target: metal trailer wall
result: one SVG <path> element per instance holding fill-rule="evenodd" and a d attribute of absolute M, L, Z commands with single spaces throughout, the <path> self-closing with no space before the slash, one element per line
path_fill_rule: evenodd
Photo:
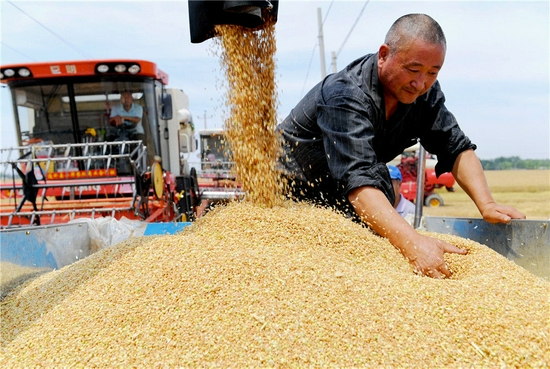
<path fill-rule="evenodd" d="M 513 220 L 508 224 L 490 224 L 481 219 L 471 218 L 427 217 L 423 217 L 423 225 L 426 230 L 432 232 L 455 235 L 478 242 L 487 246 L 534 274 L 550 281 L 550 238 L 549 221 L 531 220 Z"/>
<path fill-rule="evenodd" d="M 144 223 L 141 231 L 124 235 L 120 228 L 107 227 L 110 234 L 102 234 L 109 241 L 113 241 L 102 245 L 95 245 L 97 233 L 97 229 L 93 229 L 95 223 L 85 222 L 72 223 L 19 229 L 11 229 L 0 231 L 0 261 L 15 264 L 23 267 L 46 268 L 59 269 L 86 257 L 101 247 L 111 246 L 114 240 L 113 233 L 117 233 L 117 243 L 129 236 L 141 235 L 145 236 L 165 234 L 174 234 L 191 224 L 187 222 L 153 223 Z"/>

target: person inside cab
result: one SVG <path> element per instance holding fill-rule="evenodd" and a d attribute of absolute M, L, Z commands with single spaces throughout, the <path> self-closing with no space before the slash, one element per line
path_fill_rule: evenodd
<path fill-rule="evenodd" d="M 141 105 L 134 103 L 132 93 L 131 91 L 123 91 L 120 96 L 120 103 L 115 105 L 112 109 L 109 120 L 110 125 L 116 128 L 108 137 L 112 140 L 116 140 L 120 141 L 129 140 L 144 140 L 144 131 L 142 123 L 143 109 Z"/>

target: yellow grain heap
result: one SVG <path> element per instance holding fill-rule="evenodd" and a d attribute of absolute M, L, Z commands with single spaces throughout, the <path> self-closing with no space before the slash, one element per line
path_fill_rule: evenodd
<path fill-rule="evenodd" d="M 225 73 L 227 84 L 226 104 L 229 109 L 229 115 L 224 124 L 224 132 L 232 153 L 232 158 L 235 163 L 233 170 L 247 192 L 246 199 L 255 203 L 270 207 L 282 202 L 282 189 L 275 167 L 280 147 L 275 129 L 277 124 L 276 110 L 277 98 L 275 76 L 275 61 L 274 57 L 276 49 L 275 34 L 275 23 L 271 21 L 262 29 L 258 30 L 232 25 L 216 25 L 217 40 L 221 45 L 220 61 Z"/>
<path fill-rule="evenodd" d="M 12 289 L 21 283 L 28 279 L 33 278 L 41 274 L 53 270 L 50 268 L 45 268 L 47 267 L 40 268 L 24 266 L 19 265 L 9 262 L 0 262 L 0 302 L 6 294 Z"/>
<path fill-rule="evenodd" d="M 242 201 L 217 209 L 177 235 L 141 237 L 100 251 L 63 269 L 45 274 L 20 286 L 2 301 L 0 367 L 204 367 L 389 367 L 548 367 L 550 363 L 549 310 L 550 283 L 527 272 L 485 246 L 458 237 L 434 235 L 470 250 L 468 256 L 447 255 L 447 262 L 454 271 L 453 278 L 440 280 L 415 275 L 407 262 L 388 241 L 373 234 L 367 229 L 329 210 L 289 203 L 269 208 Z"/>

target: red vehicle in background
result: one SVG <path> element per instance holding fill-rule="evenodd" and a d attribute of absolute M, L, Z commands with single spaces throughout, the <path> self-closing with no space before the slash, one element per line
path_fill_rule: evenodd
<path fill-rule="evenodd" d="M 450 192 L 454 192 L 455 179 L 451 173 L 444 173 L 437 178 L 434 167 L 438 160 L 433 155 L 427 154 L 425 170 L 424 201 L 424 205 L 428 207 L 437 207 L 445 205 L 443 199 L 434 189 L 445 187 Z M 418 167 L 418 157 L 416 154 L 418 151 L 418 144 L 404 151 L 400 158 L 400 162 L 395 164 L 400 169 L 403 179 L 401 187 L 401 192 L 406 199 L 415 203 L 416 198 Z M 395 160 L 399 160 L 398 156 Z"/>

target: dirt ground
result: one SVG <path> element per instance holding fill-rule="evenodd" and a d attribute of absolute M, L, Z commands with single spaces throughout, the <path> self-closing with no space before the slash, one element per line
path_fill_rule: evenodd
<path fill-rule="evenodd" d="M 497 203 L 514 207 L 525 214 L 528 219 L 546 220 L 550 218 L 550 170 L 510 170 L 508 171 L 486 171 L 485 174 L 494 198 Z M 455 192 L 448 192 L 445 188 L 436 190 L 444 200 L 444 206 L 436 208 L 423 207 L 423 215 L 434 216 L 465 217 L 479 218 L 481 217 L 477 209 L 466 193 L 457 185 L 455 185 Z"/>

